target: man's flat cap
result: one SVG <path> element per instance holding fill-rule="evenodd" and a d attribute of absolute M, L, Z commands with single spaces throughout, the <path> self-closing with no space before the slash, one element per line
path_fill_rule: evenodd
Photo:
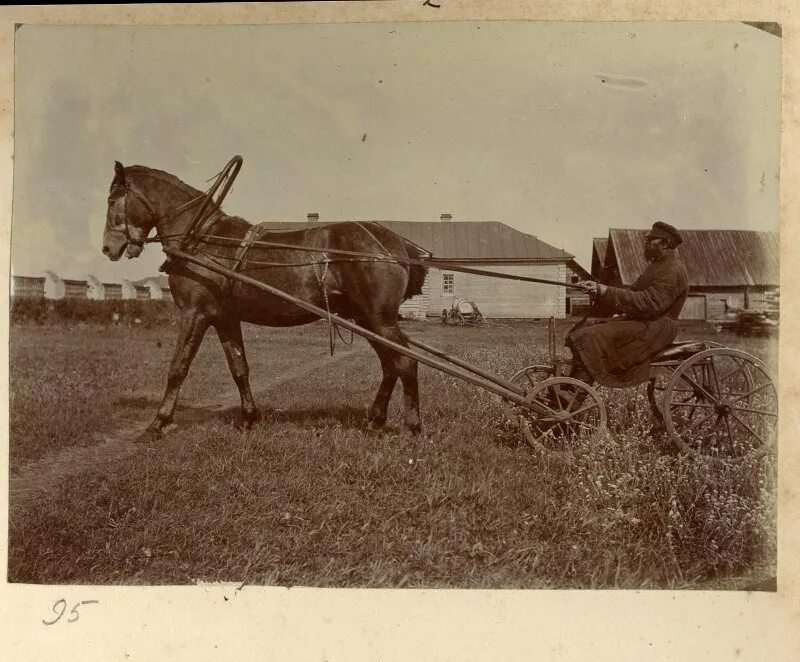
<path fill-rule="evenodd" d="M 654 223 L 651 230 L 646 234 L 646 238 L 660 238 L 670 240 L 673 245 L 676 246 L 682 243 L 683 239 L 677 229 L 671 225 L 660 221 Z"/>

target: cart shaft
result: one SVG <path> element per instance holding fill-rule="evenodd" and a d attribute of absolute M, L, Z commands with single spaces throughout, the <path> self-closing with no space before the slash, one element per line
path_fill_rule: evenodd
<path fill-rule="evenodd" d="M 164 247 L 164 252 L 171 257 L 198 265 L 211 271 L 239 281 L 278 297 L 324 319 L 329 319 L 333 323 L 428 366 L 455 377 L 523 406 L 527 404 L 520 388 L 477 367 L 416 341 L 408 341 L 437 355 L 465 369 L 461 370 L 448 363 L 427 356 L 403 346 L 366 329 L 355 323 L 340 317 L 310 303 L 260 281 L 229 269 L 212 263 L 177 249 Z"/>

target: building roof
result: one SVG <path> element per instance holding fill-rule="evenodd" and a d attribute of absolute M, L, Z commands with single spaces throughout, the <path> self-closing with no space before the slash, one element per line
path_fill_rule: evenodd
<path fill-rule="evenodd" d="M 436 221 L 432 222 L 388 221 L 375 221 L 409 240 L 431 254 L 434 259 L 478 261 L 566 261 L 575 257 L 532 236 L 497 221 Z M 308 227 L 307 223 L 268 222 L 264 224 L 267 228 L 292 230 Z"/>
<path fill-rule="evenodd" d="M 577 275 L 583 280 L 589 280 L 592 276 L 590 272 L 589 272 L 573 259 L 574 260 L 569 260 L 567 264 L 573 271 Z"/>
<path fill-rule="evenodd" d="M 141 279 L 132 282 L 135 287 L 144 286 L 150 282 L 155 282 L 162 290 L 169 289 L 169 281 L 168 277 L 160 274 L 155 276 Z"/>
<path fill-rule="evenodd" d="M 608 239 L 595 237 L 593 240 L 593 246 L 590 269 L 592 277 L 602 280 L 604 277 Z"/>
<path fill-rule="evenodd" d="M 598 260 L 601 265 L 605 265 L 606 254 L 608 239 L 600 237 L 600 238 L 595 237 L 593 240 L 593 250 L 596 255 Z"/>
<path fill-rule="evenodd" d="M 777 232 L 765 232 L 730 230 L 680 230 L 684 241 L 676 251 L 686 267 L 690 285 L 695 287 L 756 285 L 775 286 L 779 285 L 779 236 Z M 631 285 L 646 267 L 643 251 L 644 239 L 647 230 L 610 229 L 609 234 L 622 285 Z"/>

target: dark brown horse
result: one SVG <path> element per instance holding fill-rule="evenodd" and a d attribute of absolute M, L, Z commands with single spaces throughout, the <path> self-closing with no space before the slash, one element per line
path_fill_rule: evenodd
<path fill-rule="evenodd" d="M 424 267 L 368 260 L 332 258 L 328 265 L 323 264 L 325 248 L 418 259 L 422 254 L 418 247 L 376 223 L 339 223 L 306 227 L 297 231 L 269 232 L 260 238 L 270 242 L 319 248 L 319 253 L 252 245 L 245 255 L 242 272 L 324 309 L 326 294 L 330 310 L 388 339 L 407 347 L 406 339 L 397 324 L 399 306 L 405 299 L 420 293 L 425 276 Z M 171 293 L 180 312 L 180 334 L 169 369 L 166 390 L 154 421 L 146 430 L 144 439 L 157 438 L 172 419 L 179 392 L 193 359 L 209 326 L 215 326 L 240 395 L 244 425 L 249 428 L 257 414 L 249 383 L 249 373 L 241 331 L 241 322 L 286 327 L 307 324 L 319 318 L 292 304 L 200 266 L 176 262 L 167 264 Z M 205 195 L 166 172 L 139 166 L 124 167 L 117 161 L 108 199 L 107 219 L 103 239 L 103 253 L 112 260 L 137 257 L 153 227 L 164 246 L 178 247 Z M 378 427 L 385 425 L 388 404 L 398 376 L 403 384 L 406 426 L 416 435 L 420 430 L 417 362 L 371 341 L 380 360 L 383 377 L 367 417 L 371 426 Z M 243 240 L 252 225 L 241 218 L 229 216 L 218 210 L 206 225 L 205 235 Z M 197 244 L 196 251 L 229 268 L 235 263 L 238 242 L 206 239 Z"/>

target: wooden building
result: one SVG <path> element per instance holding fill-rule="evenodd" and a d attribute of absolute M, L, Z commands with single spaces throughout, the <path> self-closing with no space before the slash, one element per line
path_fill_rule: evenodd
<path fill-rule="evenodd" d="M 685 265 L 689 279 L 689 295 L 680 317 L 686 319 L 722 319 L 727 308 L 762 308 L 768 306 L 768 299 L 779 289 L 779 237 L 777 232 L 766 232 L 727 230 L 681 230 L 684 241 L 676 252 Z M 595 252 L 592 261 L 592 275 L 610 285 L 630 286 L 646 267 L 643 251 L 645 230 L 610 229 L 601 273 L 595 271 Z M 594 249 L 598 248 L 598 240 L 594 239 Z"/>
<path fill-rule="evenodd" d="M 574 273 L 573 256 L 530 235 L 499 222 L 485 222 L 453 221 L 446 213 L 439 222 L 415 222 L 379 221 L 382 225 L 403 236 L 430 253 L 430 263 L 448 262 L 463 266 L 537 278 L 570 282 Z M 473 300 L 487 318 L 562 318 L 566 316 L 568 291 L 562 287 L 486 277 L 434 267 L 429 269 L 424 294 L 405 304 L 426 312 L 426 316 L 438 316 L 461 298 Z"/>

